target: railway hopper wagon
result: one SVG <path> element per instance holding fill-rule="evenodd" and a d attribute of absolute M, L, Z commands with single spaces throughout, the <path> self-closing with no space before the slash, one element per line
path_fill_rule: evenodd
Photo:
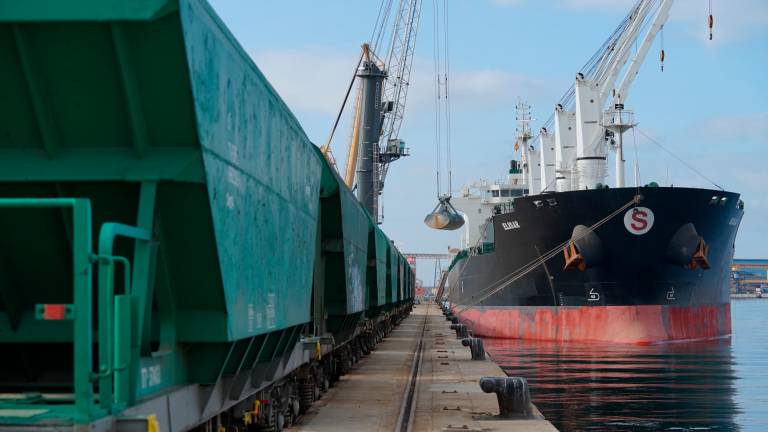
<path fill-rule="evenodd" d="M 0 399 L 0 430 L 116 430 L 177 431 L 226 427 L 279 429 L 293 421 L 410 311 L 414 278 L 406 261 L 332 169 L 272 87 L 204 0 L 74 0 L 70 1 L 28 0 L 4 3 L 0 10 L 0 78 L 5 85 L 0 100 Z"/>

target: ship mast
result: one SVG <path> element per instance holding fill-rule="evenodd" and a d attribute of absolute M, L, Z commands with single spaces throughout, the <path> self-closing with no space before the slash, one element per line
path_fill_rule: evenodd
<path fill-rule="evenodd" d="M 537 194 L 540 192 L 539 185 L 539 180 L 540 173 L 539 166 L 539 156 L 534 150 L 530 143 L 533 136 L 531 132 L 530 123 L 532 121 L 530 105 L 520 99 L 516 106 L 516 122 L 517 120 L 516 135 L 517 144 L 521 149 L 523 171 L 529 190 L 529 194 Z"/>

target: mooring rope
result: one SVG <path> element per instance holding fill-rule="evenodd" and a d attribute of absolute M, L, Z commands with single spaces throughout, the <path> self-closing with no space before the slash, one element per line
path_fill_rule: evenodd
<path fill-rule="evenodd" d="M 462 307 L 457 313 L 462 313 L 482 302 L 491 296 L 499 292 L 529 273 L 542 264 L 560 253 L 568 244 L 579 240 L 603 225 L 628 208 L 639 203 L 643 197 L 637 194 L 634 198 L 597 222 L 575 237 L 573 237 L 551 249 L 551 250 L 518 269 L 508 274 L 482 290 L 481 293 L 487 293 L 478 299 Z M 462 271 L 466 268 L 466 264 Z"/>

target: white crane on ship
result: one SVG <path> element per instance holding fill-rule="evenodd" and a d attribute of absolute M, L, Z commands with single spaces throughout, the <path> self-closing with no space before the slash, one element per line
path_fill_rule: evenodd
<path fill-rule="evenodd" d="M 625 183 L 622 134 L 634 125 L 633 113 L 624 108 L 631 86 L 656 36 L 662 30 L 674 0 L 638 0 L 629 13 L 608 39 L 576 76 L 575 83 L 556 106 L 551 120 L 540 131 L 538 138 L 538 152 L 523 142 L 527 166 L 528 184 L 532 195 L 547 191 L 564 191 L 596 188 L 604 185 L 607 175 L 606 161 L 609 145 L 615 152 L 616 187 L 624 187 Z M 712 21 L 710 14 L 710 30 Z"/>

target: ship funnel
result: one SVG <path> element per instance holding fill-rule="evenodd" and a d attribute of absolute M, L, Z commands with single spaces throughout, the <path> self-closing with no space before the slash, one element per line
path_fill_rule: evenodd
<path fill-rule="evenodd" d="M 464 217 L 454 208 L 450 202 L 450 196 L 444 196 L 439 198 L 439 202 L 432 212 L 425 217 L 424 222 L 430 228 L 441 230 L 456 230 L 464 225 Z"/>

